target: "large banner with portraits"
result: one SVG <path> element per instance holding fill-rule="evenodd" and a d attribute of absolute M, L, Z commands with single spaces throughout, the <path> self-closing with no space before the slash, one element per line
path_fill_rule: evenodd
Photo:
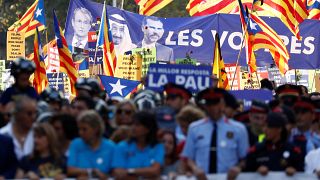
<path fill-rule="evenodd" d="M 222 54 L 226 63 L 235 63 L 241 47 L 242 34 L 240 22 L 238 15 L 224 14 L 215 14 L 207 16 L 178 18 L 159 18 L 151 16 L 144 16 L 112 7 L 108 7 L 107 11 L 114 43 L 117 54 L 122 54 L 136 48 L 156 48 L 157 60 L 162 61 L 171 61 L 181 58 L 185 58 L 187 54 L 201 63 L 210 64 L 212 63 L 214 45 L 214 37 L 217 32 L 220 34 L 220 38 L 222 49 Z M 291 57 L 289 62 L 290 68 L 301 69 L 311 69 L 320 68 L 319 55 L 320 57 L 319 44 L 320 21 L 312 20 L 306 20 L 301 24 L 300 29 L 302 40 L 297 40 L 278 18 L 265 17 L 264 19 L 281 37 L 286 45 Z M 97 31 L 99 27 L 98 22 L 101 16 L 103 4 L 97 3 L 87 0 L 71 0 L 68 12 L 65 29 L 65 34 L 68 44 L 77 47 L 86 49 L 88 45 L 87 40 L 87 35 L 89 31 Z M 267 50 L 259 50 L 256 54 L 258 66 L 264 66 L 273 63 L 272 58 Z M 240 65 L 246 66 L 245 53 L 243 49 L 240 58 Z"/>

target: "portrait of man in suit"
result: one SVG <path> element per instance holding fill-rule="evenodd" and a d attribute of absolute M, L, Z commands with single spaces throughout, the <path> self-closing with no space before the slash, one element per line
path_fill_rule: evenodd
<path fill-rule="evenodd" d="M 156 51 L 157 61 L 169 62 L 174 60 L 173 49 L 164 45 L 158 43 L 158 40 L 162 37 L 164 33 L 164 29 L 163 24 L 160 20 L 159 18 L 152 16 L 147 16 L 143 19 L 142 24 L 142 30 L 144 34 L 144 35 L 143 39 L 139 45 L 138 43 L 138 47 L 149 48 L 156 48 Z"/>
<path fill-rule="evenodd" d="M 93 18 L 89 10 L 85 9 L 87 8 L 79 7 L 81 8 L 76 8 L 73 12 L 72 20 L 71 21 L 74 33 L 73 34 L 72 39 L 67 39 L 68 44 L 78 48 L 85 49 L 87 49 L 88 35 L 89 30 L 90 32 L 92 21 L 93 23 Z"/>

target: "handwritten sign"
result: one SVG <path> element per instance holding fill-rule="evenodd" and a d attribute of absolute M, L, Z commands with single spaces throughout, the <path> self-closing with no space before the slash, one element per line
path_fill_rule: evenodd
<path fill-rule="evenodd" d="M 7 60 L 14 60 L 19 57 L 25 57 L 25 40 L 24 33 L 11 31 L 8 31 L 7 34 Z"/>
<path fill-rule="evenodd" d="M 142 65 L 141 76 L 143 77 L 147 75 L 149 69 L 149 65 L 152 63 L 156 63 L 156 49 L 154 48 L 137 48 L 132 50 L 132 54 L 137 54 L 141 55 L 142 61 Z"/>
<path fill-rule="evenodd" d="M 197 60 L 192 58 L 179 58 L 175 60 L 176 64 L 183 64 L 196 65 L 197 64 Z"/>
<path fill-rule="evenodd" d="M 142 61 L 141 56 L 137 54 L 133 54 L 135 55 L 119 55 L 117 62 L 117 67 L 115 71 L 115 77 L 131 80 L 135 80 L 140 81 L 141 79 Z"/>

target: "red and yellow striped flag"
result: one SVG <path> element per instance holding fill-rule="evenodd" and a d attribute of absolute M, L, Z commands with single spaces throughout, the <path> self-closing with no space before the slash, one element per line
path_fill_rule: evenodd
<path fill-rule="evenodd" d="M 299 40 L 301 40 L 301 37 L 299 31 L 299 24 L 303 22 L 308 16 L 307 6 L 306 1 L 302 0 L 255 0 L 255 4 L 254 5 L 268 11 L 276 17 L 278 17 Z"/>
<path fill-rule="evenodd" d="M 25 33 L 25 38 L 26 38 L 34 34 L 35 34 L 37 26 L 40 31 L 44 29 L 45 29 L 45 25 L 34 19 L 35 12 L 36 12 L 39 1 L 40 0 L 36 0 L 31 6 L 25 13 L 21 18 L 8 28 L 8 31 L 12 31 L 23 32 Z"/>
<path fill-rule="evenodd" d="M 105 3 L 103 9 L 101 22 L 99 30 L 99 33 L 96 46 L 98 47 L 96 48 L 103 46 L 103 67 L 104 75 L 110 76 L 114 76 L 117 60 L 113 41 L 111 32 L 109 28 L 110 27 L 109 22 L 107 16 L 107 9 Z"/>
<path fill-rule="evenodd" d="M 228 90 L 230 90 L 230 88 L 228 79 L 227 74 L 225 70 L 224 60 L 223 59 L 221 53 L 220 41 L 218 33 L 216 33 L 215 40 L 215 45 L 213 62 L 213 66 L 212 73 L 216 75 L 218 79 L 218 88 L 222 88 Z"/>
<path fill-rule="evenodd" d="M 48 81 L 46 73 L 46 70 L 42 48 L 39 33 L 37 28 L 36 27 L 36 32 L 34 40 L 34 56 L 33 60 L 36 66 L 36 68 L 34 74 L 33 85 L 38 94 L 39 94 L 47 87 L 48 83 Z"/>
<path fill-rule="evenodd" d="M 189 2 L 186 8 L 190 15 L 191 16 L 199 16 L 212 14 L 219 13 L 238 13 L 239 11 L 237 0 L 189 0 Z M 253 0 L 243 0 L 243 5 L 248 7 L 250 9 L 252 8 L 252 4 Z"/>
<path fill-rule="evenodd" d="M 71 93 L 74 97 L 76 94 L 75 84 L 78 77 L 78 73 L 73 62 L 72 56 L 68 48 L 68 46 L 65 38 L 61 29 L 54 10 L 53 9 L 54 23 L 54 27 L 56 39 L 56 41 L 58 49 L 60 64 L 60 72 L 66 73 L 68 75 L 70 82 L 71 89 Z"/>
<path fill-rule="evenodd" d="M 309 0 L 308 3 L 308 8 L 307 6 L 309 14 L 308 19 L 313 19 L 320 20 L 320 1 L 318 0 L 311 0 L 311 1 Z"/>
<path fill-rule="evenodd" d="M 150 16 L 151 15 L 163 8 L 171 2 L 174 0 L 135 0 L 135 1 L 139 6 L 139 14 Z"/>

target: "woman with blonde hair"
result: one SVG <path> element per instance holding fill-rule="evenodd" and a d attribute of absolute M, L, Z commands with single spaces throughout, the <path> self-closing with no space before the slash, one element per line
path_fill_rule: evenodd
<path fill-rule="evenodd" d="M 20 165 L 21 169 L 18 171 L 17 178 L 28 178 L 32 179 L 47 178 L 63 179 L 66 171 L 66 160 L 63 153 L 60 149 L 60 145 L 57 136 L 53 127 L 48 123 L 38 123 L 33 127 L 34 133 L 34 140 L 35 146 L 33 151 L 31 155 L 25 156 L 21 161 Z"/>
<path fill-rule="evenodd" d="M 104 138 L 103 135 L 105 127 L 102 119 L 96 111 L 92 110 L 82 111 L 77 120 L 79 131 L 79 135 L 80 137 L 73 140 L 69 148 L 68 166 L 67 171 L 69 176 L 88 179 L 94 178 L 103 179 L 107 179 L 107 176 L 111 169 L 111 162 L 113 154 L 114 148 L 114 143 L 109 140 Z"/>

